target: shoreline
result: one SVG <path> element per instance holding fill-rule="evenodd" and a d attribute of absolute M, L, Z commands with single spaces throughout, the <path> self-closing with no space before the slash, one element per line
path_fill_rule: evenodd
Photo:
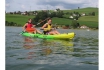
<path fill-rule="evenodd" d="M 98 30 L 100 29 L 92 28 L 76 28 L 73 30 Z M 4 26 L 7 27 L 23 27 L 21 26 Z M 64 29 L 62 28 L 57 28 L 60 29 Z M 72 28 L 67 28 L 70 29 L 74 29 Z M 41 27 L 37 27 L 35 28 L 39 28 Z"/>

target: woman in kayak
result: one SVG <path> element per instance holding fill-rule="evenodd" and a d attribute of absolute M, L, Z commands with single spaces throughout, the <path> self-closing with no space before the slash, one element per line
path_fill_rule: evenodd
<path fill-rule="evenodd" d="M 29 19 L 27 23 L 23 26 L 23 30 L 27 32 L 36 34 L 37 31 L 38 33 L 42 34 L 42 33 L 34 27 L 36 26 L 32 24 L 32 19 Z"/>
<path fill-rule="evenodd" d="M 50 18 L 46 21 L 48 22 L 42 26 L 42 28 L 44 31 L 43 32 L 44 34 L 48 34 L 53 35 L 60 34 L 58 31 L 57 32 L 55 28 L 52 28 L 52 23 L 51 25 L 52 20 Z"/>

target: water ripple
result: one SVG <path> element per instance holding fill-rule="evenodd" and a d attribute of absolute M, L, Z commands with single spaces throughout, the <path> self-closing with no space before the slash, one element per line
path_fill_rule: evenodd
<path fill-rule="evenodd" d="M 74 39 L 70 41 L 63 40 L 59 40 L 41 39 L 28 37 L 24 37 L 18 34 L 21 32 L 22 28 L 20 27 L 6 27 L 6 69 L 9 70 L 70 70 L 98 70 L 98 36 L 98 31 L 90 30 L 91 31 L 82 30 L 66 29 L 67 30 L 59 29 L 57 30 L 61 33 L 66 32 L 75 32 L 76 34 L 75 38 Z"/>

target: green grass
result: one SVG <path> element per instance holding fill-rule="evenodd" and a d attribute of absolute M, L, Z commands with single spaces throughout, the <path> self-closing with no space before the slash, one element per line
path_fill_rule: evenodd
<path fill-rule="evenodd" d="M 80 17 L 79 20 L 80 21 L 91 21 L 98 22 L 98 17 L 94 16 L 82 16 L 84 17 Z"/>
<path fill-rule="evenodd" d="M 87 25 L 89 27 L 98 27 L 98 19 L 95 17 L 91 17 L 93 16 L 89 17 L 91 16 L 83 16 L 85 17 L 81 17 L 78 21 L 80 24 L 81 25 Z M 53 24 L 57 23 L 59 25 L 71 25 L 72 21 L 72 20 L 67 19 L 63 18 L 58 18 L 54 17 L 56 18 L 52 18 L 52 22 Z M 95 19 L 96 19 L 96 20 L 95 21 Z"/>
<path fill-rule="evenodd" d="M 63 10 L 64 13 L 69 12 L 75 12 L 73 11 L 77 12 L 82 13 L 87 13 L 87 14 L 91 12 L 95 12 L 96 15 L 98 15 L 98 8 L 94 8 L 88 7 L 90 8 L 84 8 L 71 10 Z"/>
<path fill-rule="evenodd" d="M 98 22 L 99 24 L 98 19 L 98 8 L 84 8 L 80 9 L 68 10 L 61 10 L 64 12 L 75 12 L 73 11 L 81 13 L 87 13 L 94 12 L 97 14 L 94 16 L 86 16 L 80 17 L 78 21 L 80 24 L 81 25 L 86 25 L 90 27 L 98 27 Z M 27 22 L 29 18 L 33 18 L 36 16 L 30 16 L 16 15 L 6 14 L 6 21 L 10 22 L 14 22 L 18 24 L 21 24 L 22 26 Z M 64 15 L 64 17 L 67 17 L 65 18 L 58 18 L 56 17 L 52 18 L 52 22 L 53 24 L 57 23 L 59 25 L 70 25 L 72 22 L 73 21 L 69 19 L 65 19 L 67 18 L 70 16 L 68 15 Z M 52 11 L 52 10 L 51 9 L 51 11 Z"/>
<path fill-rule="evenodd" d="M 81 25 L 86 25 L 90 27 L 98 27 L 98 17 L 96 16 L 82 16 L 84 17 L 80 17 L 78 21 L 80 24 Z"/>
<path fill-rule="evenodd" d="M 84 22 L 86 21 L 77 21 L 81 24 L 79 25 L 86 25 L 86 26 L 95 28 L 98 27 L 98 22 L 88 21 Z"/>
<path fill-rule="evenodd" d="M 24 24 L 28 21 L 29 18 L 34 18 L 34 16 L 29 16 L 17 15 L 6 14 L 6 21 L 11 22 L 15 22 L 15 23 L 23 25 Z"/>
<path fill-rule="evenodd" d="M 63 18 L 59 18 L 55 17 L 53 19 L 52 17 L 52 22 L 53 24 L 57 23 L 59 25 L 70 25 L 71 22 L 72 24 L 72 20 L 67 19 Z"/>

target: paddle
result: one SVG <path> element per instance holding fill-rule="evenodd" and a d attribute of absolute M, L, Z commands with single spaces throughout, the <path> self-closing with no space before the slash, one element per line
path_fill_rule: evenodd
<path fill-rule="evenodd" d="M 36 26 L 47 20 L 49 17 L 47 18 L 44 20 L 43 20 L 32 27 L 36 28 L 34 27 Z M 38 32 L 40 33 L 39 29 Z"/>
<path fill-rule="evenodd" d="M 36 24 L 37 25 L 41 24 L 43 22 L 49 18 L 50 17 L 47 18 L 44 20 Z"/>

